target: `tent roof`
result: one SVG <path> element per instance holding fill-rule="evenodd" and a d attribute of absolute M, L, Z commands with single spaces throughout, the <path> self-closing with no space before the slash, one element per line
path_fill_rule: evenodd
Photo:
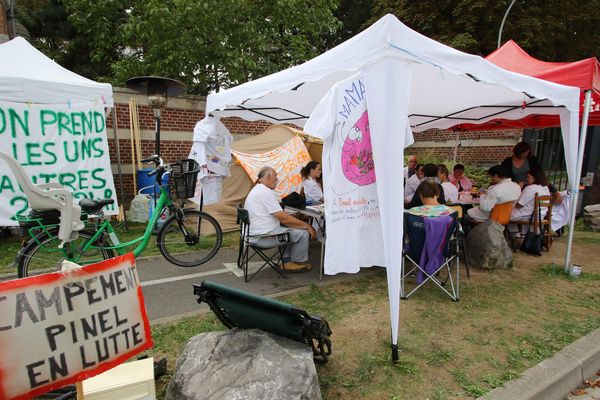
<path fill-rule="evenodd" d="M 526 53 L 514 40 L 510 40 L 502 46 L 484 58 L 489 61 L 507 70 L 566 85 L 579 87 L 582 90 L 592 90 L 595 94 L 600 95 L 600 62 L 594 57 L 572 62 L 547 62 L 539 60 Z"/>
<path fill-rule="evenodd" d="M 28 103 L 53 104 L 70 102 L 74 103 L 97 100 L 102 101 L 109 107 L 113 106 L 112 86 L 107 83 L 99 83 L 81 76 L 62 67 L 47 57 L 21 37 L 17 37 L 8 42 L 0 45 L 0 70 L 0 100 L 9 102 Z"/>
<path fill-rule="evenodd" d="M 441 44 L 414 31 L 402 24 L 395 16 L 388 14 L 359 34 L 325 53 L 300 65 L 208 96 L 206 112 L 225 117 L 236 116 L 249 120 L 265 120 L 276 123 L 292 123 L 302 127 L 323 95 L 337 82 L 348 77 L 363 68 L 385 57 L 396 57 L 411 64 L 411 95 L 409 112 L 410 122 L 414 132 L 433 128 L 447 128 L 462 123 L 482 123 L 499 117 L 516 120 L 533 113 L 554 114 L 558 112 L 555 107 L 564 107 L 572 111 L 578 110 L 578 90 L 504 70 L 478 56 L 470 55 Z M 524 100 L 528 108 L 521 108 Z"/>
<path fill-rule="evenodd" d="M 487 60 L 507 70 L 561 84 L 578 87 L 582 92 L 580 96 L 580 120 L 583 115 L 584 91 L 591 90 L 593 103 L 589 117 L 588 125 L 593 126 L 600 125 L 600 63 L 595 57 L 573 62 L 547 62 L 539 60 L 529 55 L 514 40 L 510 40 L 486 57 Z M 531 115 L 519 120 L 496 120 L 484 125 L 465 124 L 455 127 L 460 130 L 499 129 L 513 128 L 517 129 L 555 127 L 560 126 L 560 121 L 558 115 Z"/>

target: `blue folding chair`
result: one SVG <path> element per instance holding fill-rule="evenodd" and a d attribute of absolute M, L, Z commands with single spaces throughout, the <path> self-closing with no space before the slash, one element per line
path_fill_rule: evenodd
<path fill-rule="evenodd" d="M 404 222 L 405 241 L 403 251 L 403 260 L 401 278 L 401 298 L 406 299 L 429 281 L 433 283 L 454 301 L 459 301 L 459 280 L 460 276 L 458 240 L 452 241 L 452 237 L 456 235 L 458 224 L 458 213 L 453 213 L 447 216 L 425 217 L 405 213 Z M 436 225 L 438 230 L 438 237 L 428 237 L 426 230 L 426 218 L 432 219 L 430 226 Z M 417 286 L 407 293 L 405 287 L 406 278 L 417 277 Z M 422 255 L 429 250 L 426 256 L 438 254 L 439 266 L 434 262 L 428 263 L 431 257 L 423 259 Z M 456 274 L 453 280 L 453 273 Z M 426 264 L 430 264 L 429 269 Z"/>

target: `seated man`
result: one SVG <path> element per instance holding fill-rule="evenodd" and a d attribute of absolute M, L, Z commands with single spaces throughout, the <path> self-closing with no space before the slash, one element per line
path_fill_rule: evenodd
<path fill-rule="evenodd" d="M 410 214 L 428 217 L 434 217 L 453 214 L 454 210 L 445 205 L 439 203 L 438 199 L 440 195 L 439 185 L 432 181 L 423 181 L 419 187 L 420 189 L 419 193 L 422 204 L 423 205 L 414 207 L 408 210 Z"/>
<path fill-rule="evenodd" d="M 521 189 L 519 185 L 511 180 L 508 176 L 509 174 L 504 166 L 500 165 L 492 166 L 488 171 L 488 175 L 491 177 L 492 185 L 487 190 L 485 196 L 482 196 L 479 207 L 475 207 L 468 210 L 465 219 L 470 222 L 484 222 L 489 219 L 492 209 L 498 204 L 517 201 L 521 193 Z"/>
<path fill-rule="evenodd" d="M 453 169 L 453 173 L 448 176 L 450 183 L 455 185 L 459 192 L 470 192 L 473 185 L 470 179 L 464 175 L 465 166 L 461 164 L 456 164 Z"/>
<path fill-rule="evenodd" d="M 429 181 L 434 182 L 438 186 L 439 194 L 438 200 L 440 204 L 445 204 L 446 200 L 444 194 L 443 187 L 439 184 L 438 179 L 438 166 L 434 164 L 425 164 L 423 167 L 423 173 L 424 177 L 422 181 L 417 188 L 413 196 L 410 200 L 406 206 L 406 208 L 411 208 L 423 205 L 420 195 L 421 188 L 424 182 Z M 405 198 L 406 201 L 406 195 Z"/>
<path fill-rule="evenodd" d="M 270 167 L 264 167 L 259 171 L 257 183 L 247 196 L 245 204 L 250 220 L 250 235 L 276 234 L 289 231 L 290 243 L 287 247 L 283 256 L 286 271 L 296 271 L 311 270 L 311 265 L 307 263 L 308 259 L 308 253 L 309 237 L 314 240 L 318 234 L 311 225 L 292 216 L 283 211 L 279 203 L 279 199 L 273 190 L 276 186 L 278 180 L 276 171 Z M 269 246 L 275 244 L 276 238 L 270 237 L 256 239 L 255 244 Z"/>

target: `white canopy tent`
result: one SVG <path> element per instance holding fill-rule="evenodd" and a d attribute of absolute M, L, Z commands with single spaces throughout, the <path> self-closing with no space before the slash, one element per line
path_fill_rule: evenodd
<path fill-rule="evenodd" d="M 50 59 L 22 38 L 18 37 L 0 46 L 0 97 L 2 101 L 18 103 L 56 104 L 76 103 L 87 101 L 103 101 L 106 107 L 113 107 L 113 101 L 112 86 L 107 83 L 99 83 L 83 77 L 62 67 Z"/>
<path fill-rule="evenodd" d="M 398 164 L 404 148 L 412 143 L 412 133 L 434 128 L 448 128 L 461 123 L 481 123 L 498 118 L 517 119 L 533 114 L 560 114 L 569 177 L 571 182 L 575 182 L 575 165 L 578 145 L 577 130 L 579 106 L 579 90 L 503 70 L 480 57 L 463 53 L 434 41 L 406 27 L 395 16 L 388 14 L 363 32 L 325 53 L 301 65 L 208 96 L 206 113 L 223 117 L 235 116 L 250 120 L 264 120 L 276 123 L 292 123 L 303 127 L 316 106 L 333 85 L 358 73 L 368 71 L 374 76 L 372 88 L 384 89 L 386 81 L 402 89 L 396 96 L 408 93 L 409 99 L 378 98 L 377 105 L 384 111 L 378 110 L 375 118 L 371 115 L 371 133 L 376 171 L 385 170 L 385 174 L 377 173 L 377 188 L 383 237 L 383 251 L 387 268 L 393 350 L 393 358 L 397 358 L 397 339 L 399 316 L 399 286 L 402 257 L 399 244 L 402 236 L 402 184 L 402 168 Z M 392 127 L 406 122 L 392 129 L 377 133 L 377 128 Z M 307 132 L 318 137 L 327 136 L 326 132 Z M 407 105 L 397 109 L 396 103 Z M 327 240 L 337 240 L 328 235 Z"/>

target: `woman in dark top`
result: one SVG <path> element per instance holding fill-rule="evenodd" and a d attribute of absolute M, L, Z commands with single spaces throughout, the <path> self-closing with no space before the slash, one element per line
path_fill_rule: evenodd
<path fill-rule="evenodd" d="M 509 172 L 509 176 L 513 181 L 517 183 L 522 187 L 526 184 L 528 171 L 532 169 L 536 170 L 541 169 L 541 165 L 535 156 L 532 154 L 530 145 L 525 142 L 518 142 L 513 149 L 513 155 L 505 159 L 501 164 Z"/>
<path fill-rule="evenodd" d="M 423 182 L 428 181 L 433 181 L 438 187 L 439 194 L 438 201 L 441 204 L 445 204 L 446 202 L 444 195 L 443 187 L 439 184 L 437 176 L 438 172 L 438 166 L 432 163 L 423 165 L 423 170 L 424 176 L 423 180 L 419 185 L 412 199 L 409 203 L 405 205 L 405 209 L 409 209 L 415 207 L 422 206 L 423 204 L 420 194 L 423 186 Z"/>
<path fill-rule="evenodd" d="M 515 182 L 519 184 L 522 188 L 527 185 L 527 174 L 529 170 L 543 170 L 542 165 L 532 153 L 530 145 L 525 142 L 518 142 L 513 149 L 513 155 L 505 159 L 501 164 L 509 173 L 509 177 Z M 552 196 L 552 204 L 558 204 L 562 203 L 562 197 L 560 193 L 553 184 L 549 184 L 549 189 Z"/>

